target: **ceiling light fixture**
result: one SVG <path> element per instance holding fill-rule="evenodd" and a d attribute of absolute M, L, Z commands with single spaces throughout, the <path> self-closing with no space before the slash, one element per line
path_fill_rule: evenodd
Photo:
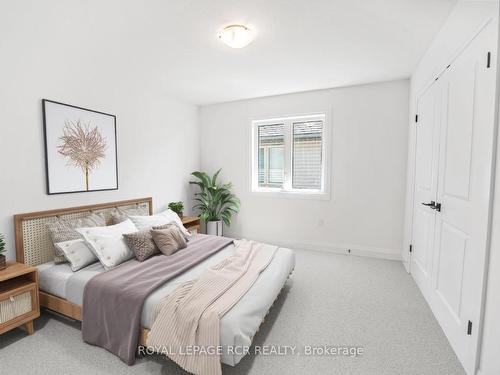
<path fill-rule="evenodd" d="M 246 46 L 252 42 L 254 38 L 254 33 L 247 27 L 243 25 L 236 24 L 224 27 L 219 34 L 219 39 L 223 41 L 227 45 L 232 48 L 242 48 Z"/>

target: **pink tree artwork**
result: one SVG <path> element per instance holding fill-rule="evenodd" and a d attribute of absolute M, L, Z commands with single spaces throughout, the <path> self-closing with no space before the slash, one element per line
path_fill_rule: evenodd
<path fill-rule="evenodd" d="M 84 175 L 86 190 L 89 191 L 89 177 L 90 171 L 98 168 L 101 162 L 105 157 L 105 152 L 107 148 L 106 140 L 99 131 L 97 126 L 92 127 L 90 123 L 84 124 L 79 120 L 75 121 L 66 120 L 63 130 L 63 135 L 58 138 L 59 143 L 57 147 L 58 153 L 67 158 L 67 165 L 80 168 Z"/>

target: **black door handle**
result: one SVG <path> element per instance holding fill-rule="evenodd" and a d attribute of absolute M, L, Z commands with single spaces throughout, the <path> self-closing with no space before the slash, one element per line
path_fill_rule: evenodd
<path fill-rule="evenodd" d="M 434 201 L 429 202 L 431 203 L 422 203 L 422 205 L 426 206 L 437 211 L 437 212 L 441 212 L 441 203 L 437 203 Z"/>
<path fill-rule="evenodd" d="M 435 208 L 436 202 L 434 201 L 429 202 L 431 203 L 422 203 L 422 205 L 427 206 L 433 209 Z"/>

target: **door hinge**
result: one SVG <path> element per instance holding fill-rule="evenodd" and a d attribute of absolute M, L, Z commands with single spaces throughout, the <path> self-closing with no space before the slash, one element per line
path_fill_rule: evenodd
<path fill-rule="evenodd" d="M 488 52 L 487 55 L 487 68 L 490 68 L 491 66 L 491 52 Z"/>
<path fill-rule="evenodd" d="M 468 324 L 467 331 L 467 335 L 471 335 L 472 333 L 472 323 L 469 319 Z"/>
<path fill-rule="evenodd" d="M 412 244 L 410 244 L 409 247 L 409 252 L 412 253 Z"/>
<path fill-rule="evenodd" d="M 418 123 L 418 114 L 416 114 L 415 117 L 415 123 Z"/>

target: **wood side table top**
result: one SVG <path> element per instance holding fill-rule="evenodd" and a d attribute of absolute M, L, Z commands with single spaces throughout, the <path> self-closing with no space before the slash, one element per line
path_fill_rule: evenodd
<path fill-rule="evenodd" d="M 200 218 L 197 216 L 183 216 L 181 219 L 183 224 L 186 226 L 187 225 L 196 225 L 200 223 Z"/>
<path fill-rule="evenodd" d="M 24 264 L 13 261 L 7 261 L 7 268 L 3 270 L 0 270 L 0 282 L 37 271 L 36 267 L 31 267 Z"/>

